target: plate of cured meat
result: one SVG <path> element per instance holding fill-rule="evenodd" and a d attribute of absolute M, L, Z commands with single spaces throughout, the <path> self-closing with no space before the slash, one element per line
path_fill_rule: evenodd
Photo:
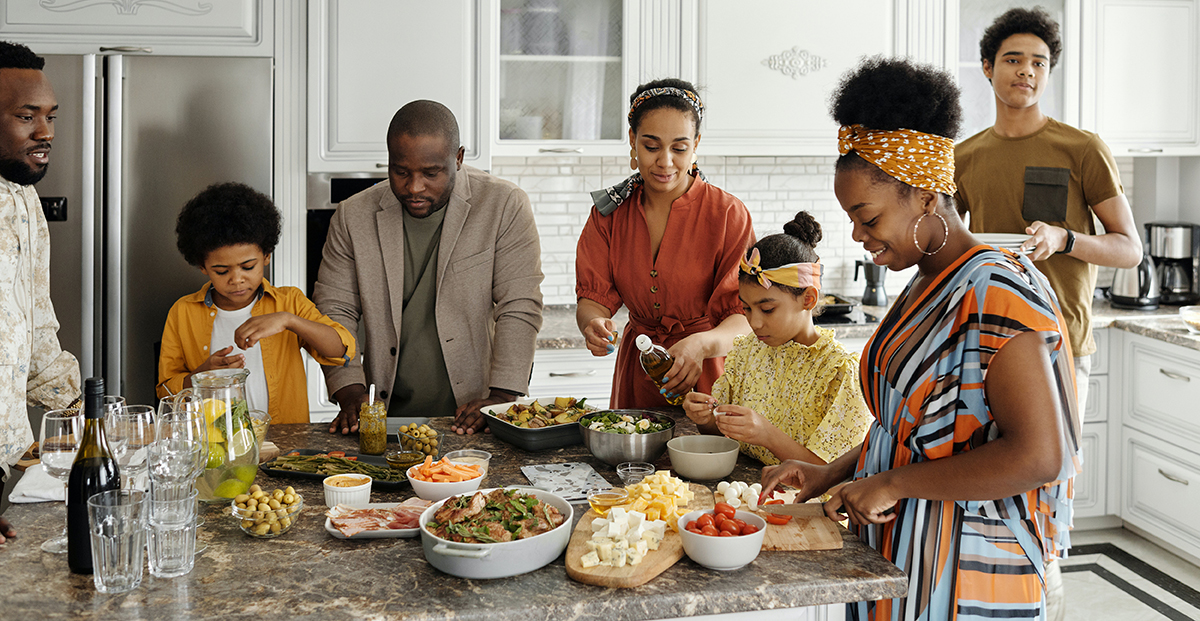
<path fill-rule="evenodd" d="M 400 503 L 371 503 L 361 507 L 339 504 L 329 509 L 326 513 L 325 530 L 334 537 L 341 539 L 408 538 L 416 537 L 420 530 L 418 520 L 423 511 L 433 503 L 415 497 Z"/>

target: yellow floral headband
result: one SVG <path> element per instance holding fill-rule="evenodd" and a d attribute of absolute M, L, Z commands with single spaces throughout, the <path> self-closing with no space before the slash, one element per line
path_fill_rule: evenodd
<path fill-rule="evenodd" d="M 819 263 L 795 263 L 764 270 L 760 266 L 760 253 L 756 247 L 751 250 L 749 261 L 743 257 L 740 262 L 740 270 L 757 278 L 760 285 L 769 289 L 772 282 L 782 285 L 800 289 L 811 287 L 820 289 L 820 278 L 824 267 Z"/>
<path fill-rule="evenodd" d="M 957 189 L 954 180 L 954 144 L 950 138 L 906 129 L 892 130 L 874 130 L 858 124 L 839 128 L 838 144 L 839 152 L 845 154 L 852 150 L 890 176 L 910 186 L 935 192 L 953 195 Z"/>

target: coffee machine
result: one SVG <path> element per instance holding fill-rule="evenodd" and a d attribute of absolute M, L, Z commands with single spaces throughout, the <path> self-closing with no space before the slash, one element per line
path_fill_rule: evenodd
<path fill-rule="evenodd" d="M 1151 222 L 1146 224 L 1147 238 L 1149 245 L 1149 253 L 1157 267 L 1157 272 L 1161 303 L 1176 305 L 1196 304 L 1200 299 L 1200 225 L 1181 222 Z"/>

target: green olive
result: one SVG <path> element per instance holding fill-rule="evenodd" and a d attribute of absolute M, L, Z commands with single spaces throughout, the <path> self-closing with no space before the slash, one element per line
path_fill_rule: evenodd
<path fill-rule="evenodd" d="M 269 508 L 272 509 L 277 509 L 281 506 L 279 500 L 272 498 L 268 503 Z"/>
<path fill-rule="evenodd" d="M 257 535 L 261 536 L 265 535 L 269 532 L 270 528 L 270 524 L 266 523 L 260 523 L 255 527 L 253 532 Z"/>
<path fill-rule="evenodd" d="M 251 498 L 248 494 L 241 494 L 236 496 L 234 500 L 236 503 L 243 504 Z"/>
<path fill-rule="evenodd" d="M 293 504 L 295 501 L 295 495 L 291 493 L 286 493 L 282 500 L 283 503 L 289 505 Z"/>
<path fill-rule="evenodd" d="M 271 495 L 271 498 L 278 501 L 282 500 L 285 494 L 284 494 L 283 490 L 276 489 Z"/>

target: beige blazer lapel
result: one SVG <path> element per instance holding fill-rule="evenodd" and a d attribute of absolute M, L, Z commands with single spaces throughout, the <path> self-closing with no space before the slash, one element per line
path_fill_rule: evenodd
<path fill-rule="evenodd" d="M 381 197 L 379 204 L 380 209 L 376 215 L 377 230 L 388 291 L 389 308 L 396 335 L 400 336 L 401 330 L 405 272 L 405 262 L 403 212 L 402 206 L 391 191 L 386 191 Z"/>
<path fill-rule="evenodd" d="M 436 291 L 440 294 L 441 289 L 452 253 L 466 222 L 472 207 L 469 201 L 471 194 L 467 172 L 460 169 L 456 177 L 456 184 L 449 202 L 443 226 L 438 253 L 438 261 Z"/>

